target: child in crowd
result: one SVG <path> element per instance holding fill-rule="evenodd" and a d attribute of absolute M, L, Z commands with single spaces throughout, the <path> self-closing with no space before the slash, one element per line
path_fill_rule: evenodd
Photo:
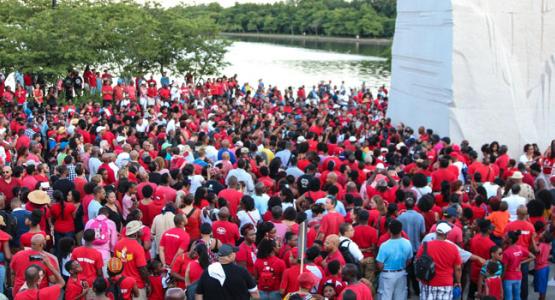
<path fill-rule="evenodd" d="M 482 295 L 492 297 L 497 300 L 503 299 L 503 286 L 501 277 L 498 273 L 500 266 L 495 262 L 490 261 L 486 267 L 486 277 L 480 293 Z"/>
<path fill-rule="evenodd" d="M 547 284 L 549 276 L 549 256 L 551 251 L 552 243 L 552 232 L 546 231 L 541 235 L 538 250 L 535 261 L 534 282 L 534 288 L 535 292 L 539 293 L 539 299 L 544 300 L 546 297 Z"/>
<path fill-rule="evenodd" d="M 334 260 L 328 264 L 327 268 L 329 275 L 323 278 L 320 283 L 321 291 L 320 289 L 319 294 L 322 294 L 324 285 L 331 285 L 334 287 L 336 295 L 339 295 L 346 286 L 346 283 L 342 279 L 340 261 Z"/>
<path fill-rule="evenodd" d="M 322 294 L 324 297 L 324 299 L 333 300 L 335 300 L 337 295 L 334 284 L 332 283 L 325 283 L 322 290 Z"/>
<path fill-rule="evenodd" d="M 151 289 L 152 289 L 151 293 L 148 297 L 149 300 L 164 299 L 164 288 L 161 280 L 165 277 L 163 273 L 165 272 L 162 263 L 158 260 L 152 260 L 148 266 L 149 271 L 150 273 L 149 278 L 151 285 Z"/>
<path fill-rule="evenodd" d="M 86 296 L 90 289 L 86 280 L 80 280 L 78 277 L 83 270 L 81 266 L 78 261 L 74 260 L 69 260 L 64 264 L 64 268 L 67 272 L 69 274 L 69 278 L 67 280 L 64 299 L 67 300 L 84 300 Z"/>
<path fill-rule="evenodd" d="M 493 273 L 493 276 L 503 276 L 504 271 L 504 267 L 501 261 L 503 256 L 503 252 L 502 248 L 496 245 L 496 246 L 491 247 L 490 252 L 490 259 L 485 262 L 482 267 L 480 272 L 480 276 L 478 281 L 477 292 L 480 296 L 480 292 L 484 289 L 482 287 L 485 281 L 488 277 L 488 270 L 487 268 L 489 264 L 495 264 L 498 266 L 495 273 Z"/>
<path fill-rule="evenodd" d="M 490 238 L 497 244 L 495 245 L 501 246 L 502 244 L 505 227 L 509 221 L 510 215 L 508 211 L 508 206 L 506 202 L 492 201 L 490 204 L 493 212 L 486 218 L 491 221 L 494 228 Z"/>

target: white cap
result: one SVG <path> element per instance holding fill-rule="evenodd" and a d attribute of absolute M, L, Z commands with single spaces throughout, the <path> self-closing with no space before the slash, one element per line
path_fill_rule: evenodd
<path fill-rule="evenodd" d="M 445 234 L 449 233 L 450 232 L 452 228 L 448 223 L 443 222 L 439 224 L 438 224 L 436 228 L 436 233 Z"/>
<path fill-rule="evenodd" d="M 356 142 L 356 137 L 354 136 L 350 136 L 349 138 L 349 142 L 353 142 L 352 143 Z"/>
<path fill-rule="evenodd" d="M 306 142 L 306 140 L 304 136 L 298 136 L 296 142 L 298 143 L 302 143 Z"/>
<path fill-rule="evenodd" d="M 379 163 L 376 165 L 376 169 L 385 169 L 385 167 L 383 163 Z"/>
<path fill-rule="evenodd" d="M 96 128 L 96 132 L 99 133 L 103 130 L 105 130 L 105 127 L 103 126 L 99 126 Z"/>

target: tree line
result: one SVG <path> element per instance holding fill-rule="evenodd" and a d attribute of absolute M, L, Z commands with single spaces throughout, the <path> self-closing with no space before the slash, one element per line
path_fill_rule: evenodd
<path fill-rule="evenodd" d="M 207 5 L 191 6 L 186 10 L 188 16 L 192 17 L 202 15 L 206 16 L 214 20 L 224 32 L 286 34 L 301 35 L 299 34 L 350 37 L 388 38 L 393 36 L 396 11 L 396 0 L 391 0 L 290 0 L 283 2 L 278 2 L 271 4 L 237 4 L 226 9 L 215 3 Z"/>
<path fill-rule="evenodd" d="M 223 60 L 227 43 L 218 37 L 220 30 L 214 19 L 204 14 L 192 16 L 185 11 L 189 8 L 180 6 L 167 9 L 152 3 L 141 5 L 128 0 L 71 0 L 59 1 L 54 9 L 51 0 L 3 0 L 0 6 L 0 69 L 5 72 L 17 71 L 41 74 L 51 80 L 58 78 L 72 68 L 84 69 L 86 65 L 109 67 L 115 73 L 134 76 L 149 72 L 159 72 L 166 69 L 176 74 L 192 73 L 196 77 L 215 74 L 219 68 L 225 64 Z"/>

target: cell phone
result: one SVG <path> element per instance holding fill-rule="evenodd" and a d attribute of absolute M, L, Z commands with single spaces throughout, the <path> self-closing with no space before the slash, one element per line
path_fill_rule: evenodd
<path fill-rule="evenodd" d="M 43 260 L 43 256 L 41 255 L 31 255 L 29 258 L 30 261 L 41 261 Z"/>

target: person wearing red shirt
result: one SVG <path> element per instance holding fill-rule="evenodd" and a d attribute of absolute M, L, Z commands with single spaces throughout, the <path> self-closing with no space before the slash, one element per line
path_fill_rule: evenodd
<path fill-rule="evenodd" d="M 368 283 L 364 282 L 358 280 L 358 271 L 357 267 L 353 264 L 347 264 L 342 270 L 342 279 L 347 282 L 348 285 L 343 290 L 337 299 L 345 299 L 346 296 L 354 296 L 358 299 L 373 300 L 372 293 Z"/>
<path fill-rule="evenodd" d="M 374 256 L 375 258 L 375 245 L 377 244 L 378 240 L 377 230 L 373 227 L 368 225 L 369 217 L 369 213 L 366 209 L 361 209 L 356 216 L 356 220 L 358 225 L 354 227 L 354 235 L 352 239 L 359 247 L 362 253 L 364 258 L 361 262 L 362 273 L 363 277 L 368 279 L 372 282 L 374 277 L 375 263 Z"/>
<path fill-rule="evenodd" d="M 13 287 L 13 291 L 19 291 L 25 282 L 25 275 L 27 268 L 33 265 L 36 265 L 45 271 L 45 279 L 44 279 L 38 283 L 38 288 L 42 289 L 48 287 L 49 281 L 54 282 L 57 277 L 55 272 L 58 272 L 56 259 L 50 254 L 44 251 L 44 248 L 46 244 L 46 239 L 41 235 L 36 235 L 32 237 L 31 249 L 19 251 L 12 258 L 10 262 L 10 268 L 14 277 L 14 281 L 12 281 Z M 52 267 L 52 268 L 48 267 L 49 262 Z"/>
<path fill-rule="evenodd" d="M 86 280 L 90 287 L 93 283 L 97 276 L 102 276 L 102 268 L 104 264 L 101 253 L 97 250 L 93 248 L 92 243 L 95 239 L 95 231 L 92 229 L 84 230 L 83 239 L 86 245 L 75 248 L 72 252 L 71 257 L 72 260 L 76 260 L 80 264 L 84 271 L 80 274 L 80 278 Z"/>
<path fill-rule="evenodd" d="M 12 198 L 14 198 L 13 189 L 20 186 L 20 181 L 16 178 L 12 177 L 13 171 L 12 173 L 12 168 L 9 166 L 4 166 L 2 171 L 3 171 L 2 177 L 0 180 L 0 192 L 4 194 L 6 202 L 6 206 L 7 204 L 8 206 Z"/>
<path fill-rule="evenodd" d="M 236 216 L 239 204 L 243 196 L 242 192 L 238 190 L 239 186 L 236 176 L 231 176 L 228 180 L 228 188 L 221 190 L 218 194 L 218 198 L 224 198 L 227 202 L 227 206 L 230 212 L 231 216 Z"/>
<path fill-rule="evenodd" d="M 174 222 L 175 228 L 167 229 L 162 235 L 160 242 L 159 250 L 160 260 L 164 266 L 169 266 L 174 259 L 175 255 L 180 247 L 187 251 L 189 246 L 190 239 L 189 235 L 185 230 L 185 225 L 187 221 L 184 215 L 180 214 L 174 215 Z"/>
<path fill-rule="evenodd" d="M 449 166 L 449 160 L 445 158 L 440 158 L 439 163 L 439 169 L 435 171 L 433 171 L 431 176 L 432 178 L 432 189 L 435 193 L 436 192 L 440 191 L 442 182 L 445 181 L 449 182 L 450 184 L 454 183 L 457 179 L 457 176 L 448 168 Z"/>
<path fill-rule="evenodd" d="M 279 289 L 285 267 L 285 263 L 279 258 L 276 255 L 278 248 L 275 240 L 267 239 L 263 239 L 258 246 L 257 259 L 254 265 L 254 278 L 257 280 L 261 298 L 266 299 L 275 299 L 276 297 L 280 297 Z"/>
<path fill-rule="evenodd" d="M 139 291 L 135 279 L 132 277 L 127 277 L 120 274 L 123 272 L 123 263 L 119 258 L 113 257 L 108 260 L 107 265 L 107 269 L 109 277 L 108 281 L 111 286 L 113 284 L 119 287 L 121 294 L 123 300 L 130 300 L 139 296 Z M 109 295 L 110 300 L 114 300 L 113 295 Z"/>
<path fill-rule="evenodd" d="M 461 281 L 461 270 L 462 260 L 458 250 L 457 246 L 447 240 L 447 235 L 451 230 L 451 226 L 443 221 L 437 226 L 436 233 L 437 239 L 421 244 L 416 256 L 417 260 L 423 253 L 425 247 L 427 253 L 435 263 L 435 275 L 429 282 L 421 282 L 421 288 L 420 292 L 423 299 L 437 299 L 437 296 L 441 294 L 445 295 L 451 299 L 454 286 L 460 287 Z"/>
<path fill-rule="evenodd" d="M 256 237 L 256 230 L 253 224 L 248 224 L 244 225 L 241 229 L 241 233 L 245 240 L 239 245 L 239 250 L 236 255 L 236 263 L 241 266 L 245 267 L 250 274 L 254 276 L 254 265 L 256 260 L 256 256 L 257 250 L 255 243 Z"/>
<path fill-rule="evenodd" d="M 236 241 L 240 238 L 239 232 L 237 224 L 233 223 L 229 221 L 229 209 L 226 207 L 222 207 L 218 213 L 219 220 L 214 222 L 212 225 L 213 235 L 214 238 L 220 240 L 222 244 L 226 244 L 235 245 Z"/>
<path fill-rule="evenodd" d="M 25 278 L 25 282 L 27 286 L 25 290 L 21 291 L 18 289 L 13 289 L 17 292 L 14 298 L 16 300 L 30 300 L 43 299 L 47 300 L 60 298 L 61 290 L 65 284 L 63 279 L 56 267 L 54 267 L 55 263 L 48 257 L 42 257 L 42 261 L 39 262 L 44 266 L 40 266 L 38 262 L 32 261 L 32 264 L 24 268 Z M 54 284 L 50 286 L 41 287 L 43 282 L 47 284 L 47 280 L 43 280 L 41 273 L 45 271 L 47 273 L 51 273 L 55 280 Z"/>
<path fill-rule="evenodd" d="M 113 89 L 113 99 L 118 103 L 124 99 L 124 88 L 121 83 L 122 82 L 118 82 L 116 86 Z"/>
<path fill-rule="evenodd" d="M 144 250 L 138 240 L 142 231 L 143 226 L 141 222 L 136 220 L 128 223 L 125 228 L 126 230 L 125 235 L 126 236 L 119 240 L 114 249 L 115 257 L 121 259 L 124 267 L 123 275 L 127 277 L 132 277 L 136 281 L 139 292 L 138 298 L 143 299 L 147 298 L 146 288 L 149 284 L 148 272 L 146 267 L 147 263 Z"/>
<path fill-rule="evenodd" d="M 510 232 L 520 230 L 521 233 L 518 240 L 517 244 L 521 246 L 526 249 L 532 250 L 535 252 L 537 249 L 536 245 L 534 242 L 536 238 L 536 232 L 534 226 L 527 220 L 528 216 L 527 208 L 524 206 L 520 206 L 517 210 L 517 220 L 508 223 L 505 227 L 504 231 L 505 237 Z"/>
<path fill-rule="evenodd" d="M 333 234 L 337 235 L 339 232 L 339 226 L 345 222 L 344 217 L 340 213 L 336 212 L 335 208 L 338 200 L 334 197 L 326 197 L 326 207 L 327 213 L 322 219 L 318 235 L 318 240 L 323 240 L 329 235 Z"/>
<path fill-rule="evenodd" d="M 326 276 L 330 275 L 327 269 L 327 265 L 332 261 L 336 260 L 341 264 L 339 265 L 344 266 L 346 264 L 345 260 L 338 248 L 339 246 L 339 236 L 335 234 L 330 234 L 332 235 L 327 236 L 325 240 L 324 247 L 328 254 L 322 263 L 323 266 L 326 272 Z"/>
<path fill-rule="evenodd" d="M 519 245 L 518 244 L 520 233 L 517 231 L 510 231 L 507 235 L 509 246 L 503 252 L 502 263 L 505 268 L 505 272 L 503 276 L 504 295 L 510 295 L 507 299 L 520 299 L 522 295 L 521 286 L 521 282 L 523 278 L 523 274 L 525 274 L 526 282 L 528 281 L 528 270 L 524 273 L 523 265 L 528 265 L 528 262 L 532 261 L 535 257 L 529 250 Z M 527 287 L 526 289 L 526 297 L 527 295 Z"/>
<path fill-rule="evenodd" d="M 471 239 L 469 243 L 469 251 L 473 254 L 482 258 L 485 260 L 489 258 L 491 248 L 496 245 L 489 237 L 491 233 L 492 229 L 491 221 L 483 219 L 478 220 L 478 225 L 480 232 Z M 471 260 L 470 273 L 470 280 L 469 295 L 473 295 L 478 289 L 478 282 L 480 275 L 480 271 L 482 267 L 482 263 L 477 260 Z"/>
<path fill-rule="evenodd" d="M 78 261 L 74 260 L 68 260 L 64 266 L 65 269 L 70 275 L 66 283 L 64 297 L 65 300 L 84 300 L 86 295 L 90 288 L 87 281 L 79 278 L 79 276 L 83 271 L 83 269 Z"/>
<path fill-rule="evenodd" d="M 22 105 L 25 103 L 27 94 L 26 90 L 20 85 L 18 84 L 16 88 L 15 95 L 17 102 L 18 105 Z"/>
<path fill-rule="evenodd" d="M 113 89 L 111 85 L 110 84 L 109 80 L 104 80 L 103 86 L 102 86 L 101 90 L 103 103 L 103 107 L 105 107 L 112 103 L 113 97 Z"/>
<path fill-rule="evenodd" d="M 54 221 L 54 227 L 55 241 L 59 241 L 62 237 L 74 237 L 75 228 L 74 223 L 74 219 L 77 208 L 73 203 L 66 200 L 62 192 L 58 190 L 54 190 L 53 197 L 56 203 L 52 204 L 50 211 L 51 212 L 51 216 Z"/>

